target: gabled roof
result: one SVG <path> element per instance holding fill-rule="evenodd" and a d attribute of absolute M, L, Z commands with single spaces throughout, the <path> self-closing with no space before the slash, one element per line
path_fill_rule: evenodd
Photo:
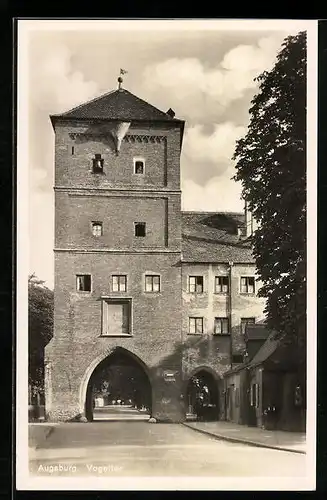
<path fill-rule="evenodd" d="M 70 110 L 60 114 L 50 116 L 52 123 L 57 119 L 76 119 L 80 120 L 87 119 L 100 119 L 132 121 L 136 120 L 149 121 L 174 122 L 182 124 L 183 121 L 173 118 L 171 115 L 160 110 L 126 90 L 124 89 L 117 89 L 93 99 Z"/>
<path fill-rule="evenodd" d="M 230 212 L 182 212 L 182 261 L 187 262 L 202 262 L 206 263 L 215 262 L 254 263 L 250 242 L 243 237 L 238 236 L 238 228 L 244 229 L 245 223 L 245 215 L 242 213 Z"/>

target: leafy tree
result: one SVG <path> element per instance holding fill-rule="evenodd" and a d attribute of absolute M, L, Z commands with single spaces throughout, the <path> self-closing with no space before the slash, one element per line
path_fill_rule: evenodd
<path fill-rule="evenodd" d="M 29 337 L 29 383 L 32 388 L 32 394 L 44 394 L 44 348 L 51 339 L 53 334 L 53 319 L 54 297 L 53 291 L 48 288 L 44 285 L 44 281 L 40 280 L 33 274 L 28 278 L 28 291 L 29 313 L 28 321 Z"/>
<path fill-rule="evenodd" d="M 279 335 L 296 342 L 298 346 L 305 348 L 306 326 L 306 32 L 301 32 L 285 39 L 272 71 L 266 71 L 256 78 L 259 83 L 259 91 L 251 102 L 249 127 L 246 136 L 238 141 L 233 158 L 236 162 L 236 173 L 234 180 L 242 182 L 242 195 L 258 224 L 257 228 L 252 237 L 253 249 L 259 276 L 263 284 L 259 294 L 267 298 L 266 309 L 268 327 L 275 330 Z M 306 349 L 301 349 L 303 356 Z"/>

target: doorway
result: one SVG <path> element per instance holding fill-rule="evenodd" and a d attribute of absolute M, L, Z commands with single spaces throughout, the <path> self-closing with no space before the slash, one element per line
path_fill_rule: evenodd
<path fill-rule="evenodd" d="M 133 421 L 138 420 L 145 421 L 149 419 L 152 413 L 152 394 L 151 385 L 146 367 L 142 361 L 124 348 L 116 348 L 110 355 L 100 362 L 91 375 L 87 388 L 85 407 L 85 414 L 88 421 L 128 420 Z"/>
<path fill-rule="evenodd" d="M 208 371 L 202 369 L 192 375 L 188 382 L 186 394 L 187 408 L 187 420 L 215 421 L 219 419 L 219 394 L 217 381 L 213 374 Z"/>

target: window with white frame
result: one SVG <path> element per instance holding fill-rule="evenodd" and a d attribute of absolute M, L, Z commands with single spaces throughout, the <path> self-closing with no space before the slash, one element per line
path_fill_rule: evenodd
<path fill-rule="evenodd" d="M 203 317 L 190 317 L 189 320 L 189 333 L 192 334 L 202 334 L 203 332 Z"/>
<path fill-rule="evenodd" d="M 215 293 L 228 293 L 229 289 L 229 280 L 228 276 L 216 276 L 215 279 Z"/>
<path fill-rule="evenodd" d="M 160 292 L 160 275 L 146 275 L 145 278 L 145 291 L 148 292 Z"/>
<path fill-rule="evenodd" d="M 229 319 L 226 317 L 217 317 L 215 318 L 214 329 L 214 333 L 218 335 L 221 334 L 221 335 L 228 334 L 229 334 Z"/>
<path fill-rule="evenodd" d="M 203 293 L 203 285 L 204 281 L 203 276 L 189 276 L 189 292 L 192 293 Z"/>
<path fill-rule="evenodd" d="M 80 275 L 76 275 L 76 287 L 77 291 L 90 292 L 91 290 L 91 275 L 89 274 L 78 274 Z"/>
<path fill-rule="evenodd" d="M 131 299 L 102 299 L 102 336 L 119 335 L 131 335 Z"/>
<path fill-rule="evenodd" d="M 103 232 L 102 230 L 103 228 L 102 222 L 98 222 L 92 222 L 92 234 L 97 237 L 102 236 Z"/>
<path fill-rule="evenodd" d="M 126 292 L 127 288 L 127 276 L 125 275 L 113 275 L 112 278 L 112 291 L 115 292 Z"/>
<path fill-rule="evenodd" d="M 245 277 L 241 277 L 241 284 L 240 289 L 241 293 L 248 294 L 254 294 L 255 292 L 255 278 L 252 276 L 249 276 Z"/>
<path fill-rule="evenodd" d="M 145 172 L 145 163 L 144 159 L 140 158 L 134 158 L 134 174 L 139 175 L 143 175 Z"/>

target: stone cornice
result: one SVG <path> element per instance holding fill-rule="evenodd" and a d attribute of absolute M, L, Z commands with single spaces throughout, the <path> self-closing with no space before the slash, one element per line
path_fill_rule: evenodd
<path fill-rule="evenodd" d="M 128 134 L 123 138 L 123 142 L 132 143 L 161 143 L 166 141 L 167 137 L 164 135 L 156 135 L 134 134 Z M 87 141 L 92 140 L 96 138 L 101 139 L 111 138 L 112 137 L 110 133 L 102 133 L 96 132 L 92 133 L 86 132 L 74 132 L 69 134 L 69 137 L 73 140 L 79 139 L 80 140 Z"/>
<path fill-rule="evenodd" d="M 54 186 L 54 191 L 63 192 L 68 192 L 74 194 L 78 194 L 103 195 L 116 192 L 119 193 L 121 192 L 134 194 L 135 193 L 147 195 L 149 193 L 164 195 L 180 195 L 182 191 L 180 190 L 172 190 L 164 188 L 145 188 L 143 187 L 138 189 L 127 187 L 96 187 L 74 186 L 75 187 L 67 186 Z"/>

